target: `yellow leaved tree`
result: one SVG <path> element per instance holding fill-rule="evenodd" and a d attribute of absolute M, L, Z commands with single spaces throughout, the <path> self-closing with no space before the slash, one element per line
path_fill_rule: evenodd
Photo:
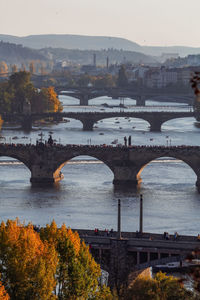
<path fill-rule="evenodd" d="M 111 294 L 109 289 L 104 287 L 102 288 L 99 286 L 98 279 L 101 273 L 100 267 L 95 261 L 90 253 L 89 248 L 81 241 L 77 232 L 72 232 L 72 230 L 68 228 L 64 225 L 59 229 L 54 221 L 49 225 L 44 228 L 40 232 L 42 240 L 47 241 L 52 244 L 54 244 L 57 250 L 58 254 L 59 261 L 57 271 L 57 293 L 58 299 L 66 299 L 70 300 L 83 299 L 83 300 L 90 299 L 112 299 Z"/>
<path fill-rule="evenodd" d="M 50 245 L 47 241 L 43 242 L 40 238 L 39 234 L 35 232 L 32 225 L 30 223 L 27 227 L 16 219 L 15 221 L 8 220 L 5 225 L 2 221 L 0 228 L 0 272 L 2 276 L 2 281 L 12 300 L 13 299 L 18 299 L 23 300 L 27 299 L 32 300 L 37 300 L 41 299 L 45 300 L 57 298 L 54 294 L 55 285 L 56 287 L 55 275 L 57 263 L 57 254 L 54 245 Z"/>

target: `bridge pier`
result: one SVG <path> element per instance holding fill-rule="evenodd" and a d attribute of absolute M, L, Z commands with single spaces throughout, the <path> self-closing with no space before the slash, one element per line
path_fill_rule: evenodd
<path fill-rule="evenodd" d="M 31 181 L 32 185 L 39 186 L 52 186 L 56 183 L 63 179 L 63 175 L 60 171 L 60 169 L 57 169 L 54 173 L 52 170 L 48 169 L 48 166 L 40 164 L 41 165 L 33 165 L 31 168 L 31 174 L 30 183 Z"/>
<path fill-rule="evenodd" d="M 145 106 L 145 97 L 143 96 L 139 96 L 136 100 L 136 106 Z"/>
<path fill-rule="evenodd" d="M 155 119 L 148 123 L 150 123 L 150 131 L 161 132 L 161 127 L 163 122 L 162 121 L 155 118 Z"/>
<path fill-rule="evenodd" d="M 111 246 L 110 255 L 109 278 L 109 285 L 112 287 L 117 287 L 119 288 L 122 282 L 125 282 L 129 270 L 129 266 L 127 263 L 127 244 L 128 240 L 126 239 L 116 239 L 112 238 L 114 239 L 110 239 L 110 248 Z"/>
<path fill-rule="evenodd" d="M 30 116 L 26 116 L 22 119 L 21 124 L 21 126 L 24 130 L 29 131 L 31 131 L 32 127 L 32 120 Z"/>
<path fill-rule="evenodd" d="M 86 120 L 81 120 L 81 121 L 83 125 L 83 131 L 93 131 L 93 126 L 95 121 L 94 121 L 90 119 L 84 119 Z"/>
<path fill-rule="evenodd" d="M 130 187 L 137 188 L 141 180 L 140 176 L 137 175 L 138 172 L 132 167 L 122 166 L 115 166 L 113 169 L 114 176 L 113 183 L 116 187 Z"/>
<path fill-rule="evenodd" d="M 80 106 L 88 106 L 88 104 L 89 98 L 87 94 L 81 94 L 79 98 L 80 100 Z"/>
<path fill-rule="evenodd" d="M 198 191 L 200 194 L 200 176 L 197 177 L 196 186 Z"/>

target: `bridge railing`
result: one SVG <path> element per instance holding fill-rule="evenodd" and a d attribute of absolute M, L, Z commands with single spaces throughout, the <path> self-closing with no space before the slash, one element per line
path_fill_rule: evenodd
<path fill-rule="evenodd" d="M 136 265 L 134 268 L 137 270 L 146 269 L 144 268 L 152 267 L 158 265 L 166 264 L 172 262 L 176 262 L 181 261 L 185 259 L 185 256 L 183 255 L 180 255 L 176 256 L 172 256 L 159 259 L 155 260 L 152 260 L 148 262 Z"/>

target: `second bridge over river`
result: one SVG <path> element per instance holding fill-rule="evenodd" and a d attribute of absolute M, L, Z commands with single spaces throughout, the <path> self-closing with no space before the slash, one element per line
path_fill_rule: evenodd
<path fill-rule="evenodd" d="M 78 120 L 83 124 L 83 130 L 88 131 L 92 131 L 95 123 L 99 121 L 104 119 L 120 117 L 129 118 L 137 118 L 142 119 L 148 122 L 150 127 L 150 131 L 161 131 L 161 127 L 163 123 L 172 119 L 190 117 L 194 117 L 194 111 L 125 111 L 117 112 L 73 112 L 51 113 L 47 113 L 15 114 L 1 114 L 4 121 L 19 121 L 24 129 L 31 130 L 34 121 L 43 119 L 48 118 L 52 118 L 55 120 L 60 121 L 64 118 L 70 118 Z"/>
<path fill-rule="evenodd" d="M 83 155 L 90 156 L 103 162 L 112 171 L 114 176 L 113 183 L 115 186 L 124 187 L 136 187 L 141 180 L 140 175 L 145 166 L 152 161 L 158 158 L 165 157 L 170 157 L 181 160 L 191 167 L 197 177 L 196 186 L 200 192 L 200 146 L 172 146 L 168 147 L 160 146 L 142 146 L 122 147 L 104 146 L 72 145 L 67 145 L 55 144 L 51 146 L 47 144 L 40 143 L 36 145 L 29 144 L 27 145 L 21 144 L 0 144 L 0 156 L 5 156 L 17 159 L 26 165 L 32 174 L 30 180 L 33 184 L 46 185 L 51 185 L 63 179 L 61 171 L 64 165 L 73 158 Z"/>

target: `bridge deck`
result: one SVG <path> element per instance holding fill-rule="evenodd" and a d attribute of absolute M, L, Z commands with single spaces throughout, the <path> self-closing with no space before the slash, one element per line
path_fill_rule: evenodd
<path fill-rule="evenodd" d="M 144 233 L 140 234 L 136 232 L 122 232 L 122 240 L 127 240 L 128 251 L 133 252 L 131 251 L 136 251 L 138 247 L 144 248 L 146 250 L 151 250 L 151 252 L 156 252 L 160 249 L 168 251 L 171 249 L 174 253 L 181 251 L 189 252 L 197 248 L 200 248 L 200 241 L 197 236 L 191 236 L 179 235 L 175 240 L 174 235 L 169 235 L 169 240 L 164 239 L 164 234 L 148 233 Z M 81 238 L 85 240 L 86 243 L 98 248 L 101 244 L 101 248 L 106 249 L 110 249 L 110 239 L 117 238 L 117 232 L 113 232 L 108 234 L 103 231 L 99 231 L 99 234 L 97 236 L 92 230 L 88 230 L 78 229 L 78 232 Z"/>

